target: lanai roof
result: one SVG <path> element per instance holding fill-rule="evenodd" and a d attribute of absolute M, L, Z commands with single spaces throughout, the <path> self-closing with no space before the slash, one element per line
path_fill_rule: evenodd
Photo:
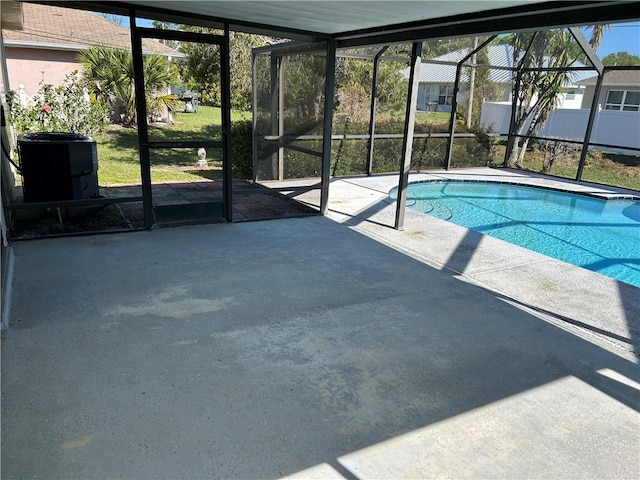
<path fill-rule="evenodd" d="M 489 0 L 475 1 L 420 0 L 367 1 L 345 0 L 340 1 L 226 0 L 126 0 L 122 1 L 65 1 L 44 3 L 65 4 L 78 8 L 128 15 L 131 8 L 147 17 L 176 23 L 194 23 L 221 28 L 227 22 L 231 30 L 263 33 L 297 39 L 312 40 L 335 38 L 339 47 L 407 42 L 412 40 L 532 29 L 560 26 L 609 23 L 638 17 L 628 0 L 602 1 Z"/>
<path fill-rule="evenodd" d="M 426 61 L 421 65 L 419 80 L 422 83 L 430 83 L 439 84 L 454 83 L 456 74 L 456 67 L 453 65 L 445 65 Z M 490 45 L 484 49 L 488 58 L 488 65 L 503 67 L 513 67 L 513 62 L 512 47 L 507 44 L 501 44 L 497 45 Z M 433 60 L 441 62 L 460 62 L 471 50 L 467 48 L 454 51 L 434 58 Z M 497 83 L 511 83 L 512 71 L 501 69 L 490 69 L 490 81 Z M 594 72 L 577 70 L 572 72 L 570 80 L 575 84 L 577 79 L 583 79 L 591 75 Z M 467 69 L 463 69 L 461 73 L 461 82 L 469 81 Z M 408 79 L 409 68 L 403 69 L 403 73 Z M 574 66 L 578 67 L 582 67 L 585 65 L 579 62 L 575 62 Z"/>

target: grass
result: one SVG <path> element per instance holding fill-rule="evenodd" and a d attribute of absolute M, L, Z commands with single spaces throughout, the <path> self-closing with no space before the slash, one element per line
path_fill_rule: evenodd
<path fill-rule="evenodd" d="M 431 112 L 417 111 L 416 114 L 416 123 L 426 123 L 445 126 L 448 128 L 450 120 L 450 113 L 446 112 Z"/>
<path fill-rule="evenodd" d="M 99 164 L 98 178 L 101 186 L 106 186 L 141 183 L 141 178 L 138 153 L 138 135 L 136 129 L 117 125 L 110 125 L 100 134 L 96 135 Z M 150 156 L 152 181 L 157 182 L 180 181 L 188 182 L 221 177 L 220 161 L 221 151 L 208 148 L 207 157 L 210 166 L 206 168 L 194 168 L 197 158 L 196 149 L 153 149 Z M 149 141 L 174 141 L 221 140 L 221 116 L 220 109 L 216 107 L 199 106 L 197 113 L 186 113 L 178 112 L 174 114 L 174 123 L 165 125 L 153 124 L 149 125 Z M 232 120 L 251 119 L 251 112 L 232 112 Z"/>
<path fill-rule="evenodd" d="M 583 171 L 582 180 L 602 184 L 615 186 L 640 191 L 640 156 L 626 155 L 593 151 L 588 154 L 586 163 Z M 552 168 L 547 173 L 564 178 L 575 179 L 579 160 L 579 153 L 559 156 L 555 161 Z M 543 172 L 543 153 L 534 150 L 527 153 L 525 157 L 524 167 L 535 172 Z"/>
<path fill-rule="evenodd" d="M 100 185 L 105 186 L 141 183 L 138 150 L 137 129 L 111 124 L 102 134 L 97 135 Z M 197 157 L 195 149 L 153 149 L 151 153 L 151 173 L 153 182 L 165 182 L 176 181 L 189 182 L 221 178 L 221 150 L 207 149 L 208 168 L 195 168 Z M 174 113 L 174 123 L 170 125 L 149 125 L 149 137 L 151 141 L 188 140 L 221 140 L 221 117 L 220 108 L 200 106 L 197 113 Z M 590 152 L 583 174 L 583 180 L 626 188 L 640 190 L 640 156 Z M 567 178 L 575 178 L 579 157 L 574 153 L 569 155 L 560 155 L 555 161 L 550 174 Z M 417 112 L 416 122 L 448 129 L 449 114 L 445 112 Z M 543 171 L 544 157 L 543 153 L 534 149 L 526 155 L 525 168 L 538 172 Z M 232 121 L 237 120 L 251 119 L 251 112 L 232 112 Z M 504 147 L 498 147 L 497 156 L 503 158 Z"/>

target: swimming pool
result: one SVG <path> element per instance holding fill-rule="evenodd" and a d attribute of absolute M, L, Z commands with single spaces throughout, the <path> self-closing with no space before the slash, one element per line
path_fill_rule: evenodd
<path fill-rule="evenodd" d="M 407 193 L 407 206 L 424 213 L 599 273 L 636 286 L 640 288 L 640 200 L 622 198 L 608 200 L 543 188 L 504 183 L 489 182 L 437 181 L 410 182 Z M 391 198 L 397 198 L 397 188 L 390 192 Z"/>

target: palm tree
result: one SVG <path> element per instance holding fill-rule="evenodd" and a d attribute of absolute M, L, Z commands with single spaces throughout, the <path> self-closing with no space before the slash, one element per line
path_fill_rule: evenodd
<path fill-rule="evenodd" d="M 123 121 L 127 124 L 132 124 L 136 122 L 136 114 L 133 58 L 130 51 L 102 46 L 97 46 L 81 51 L 80 56 L 80 61 L 84 69 L 84 77 L 89 86 L 89 90 L 104 101 L 109 102 L 115 98 L 119 104 L 123 115 Z M 175 80 L 175 75 L 167 59 L 159 55 L 146 55 L 143 60 L 143 67 L 146 99 L 148 114 L 157 113 L 164 108 L 171 110 L 175 109 L 177 99 L 175 95 L 160 93 Z"/>
<path fill-rule="evenodd" d="M 550 112 L 556 108 L 564 87 L 573 74 L 571 68 L 582 55 L 580 50 L 572 41 L 572 36 L 567 29 L 560 30 L 548 30 L 537 32 L 527 32 L 514 34 L 505 40 L 513 45 L 513 64 L 517 65 L 522 61 L 522 69 L 520 85 L 514 80 L 512 91 L 516 109 L 514 133 L 519 136 L 512 146 L 507 163 L 511 167 L 522 168 L 529 137 L 537 127 L 545 122 Z M 591 27 L 589 43 L 595 51 L 599 47 L 606 25 L 596 25 Z M 531 122 L 524 134 L 526 125 L 530 118 Z M 539 70 L 544 68 L 552 68 L 558 70 Z"/>

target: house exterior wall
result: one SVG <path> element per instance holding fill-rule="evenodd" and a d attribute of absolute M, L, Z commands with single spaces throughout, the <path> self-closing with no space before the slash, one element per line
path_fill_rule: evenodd
<path fill-rule="evenodd" d="M 598 99 L 598 103 L 603 110 L 607 101 L 608 91 L 613 90 L 640 91 L 640 85 L 612 85 L 606 86 L 602 85 L 600 95 Z M 591 106 L 595 92 L 595 85 L 587 85 L 586 87 L 584 96 L 583 96 L 581 108 L 589 109 Z"/>
<path fill-rule="evenodd" d="M 42 49 L 9 47 L 5 45 L 5 52 L 10 88 L 17 91 L 20 84 L 24 85 L 26 94 L 30 96 L 35 94 L 40 87 L 41 82 L 57 86 L 62 84 L 66 76 L 74 70 L 80 70 L 81 66 L 77 59 L 77 51 L 48 50 Z"/>
<path fill-rule="evenodd" d="M 558 108 L 565 109 L 579 109 L 583 108 L 582 106 L 584 93 L 584 89 L 580 89 L 573 92 L 560 94 L 558 100 Z M 590 104 L 589 107 L 585 107 L 590 109 Z"/>
<path fill-rule="evenodd" d="M 451 108 L 450 104 L 444 104 L 439 102 L 441 88 L 446 88 L 453 89 L 453 83 L 437 83 L 421 82 L 419 85 L 417 105 L 417 109 L 421 111 L 427 111 L 450 112 Z M 573 99 L 567 99 L 565 95 L 561 96 L 559 108 L 581 108 L 581 92 L 578 92 Z M 511 98 L 512 89 L 511 84 L 505 83 L 499 85 L 501 96 L 500 101 L 509 102 Z M 466 105 L 467 100 L 468 84 L 461 84 L 457 103 Z"/>
<path fill-rule="evenodd" d="M 583 95 L 581 108 L 584 109 L 590 109 L 592 104 L 595 92 L 595 86 L 593 85 L 589 85 L 587 86 L 586 86 L 584 95 Z"/>

